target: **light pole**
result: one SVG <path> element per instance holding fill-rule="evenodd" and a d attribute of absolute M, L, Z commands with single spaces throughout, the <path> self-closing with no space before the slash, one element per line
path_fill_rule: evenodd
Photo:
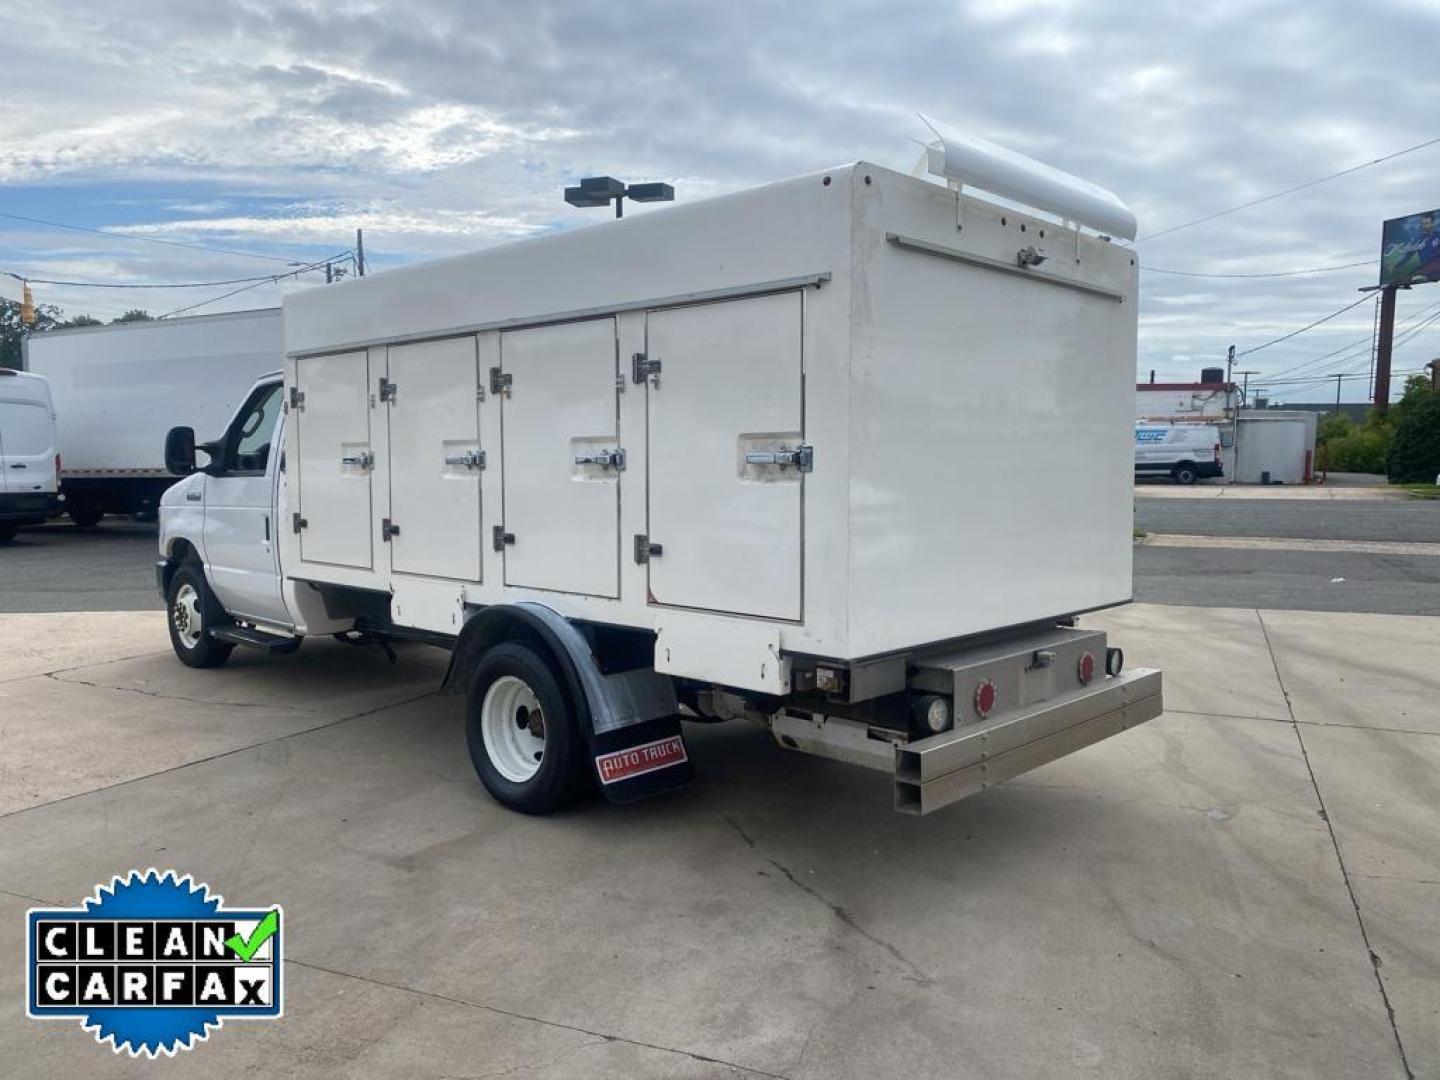
<path fill-rule="evenodd" d="M 617 219 L 623 217 L 623 201 L 627 197 L 636 202 L 674 201 L 674 190 L 672 186 L 664 183 L 627 184 L 610 176 L 584 177 L 577 186 L 564 188 L 564 201 L 577 208 L 583 208 L 604 206 L 613 201 L 615 205 L 615 215 Z"/>

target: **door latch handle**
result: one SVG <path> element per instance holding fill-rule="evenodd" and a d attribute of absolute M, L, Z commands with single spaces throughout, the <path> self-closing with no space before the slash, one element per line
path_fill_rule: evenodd
<path fill-rule="evenodd" d="M 373 467 L 375 459 L 373 452 L 365 451 L 360 453 L 345 455 L 339 459 L 342 466 L 356 467 L 363 469 L 368 469 Z"/>
<path fill-rule="evenodd" d="M 772 451 L 762 451 L 748 452 L 745 457 L 746 463 L 752 465 L 771 465 L 794 468 L 806 473 L 813 471 L 813 448 L 807 445 L 802 445 L 793 449 L 783 449 Z"/>
<path fill-rule="evenodd" d="M 444 465 L 449 466 L 455 466 L 483 470 L 486 466 L 486 453 L 481 450 L 468 450 L 461 453 L 444 456 Z"/>
<path fill-rule="evenodd" d="M 24 469 L 28 468 L 27 464 L 23 463 L 14 463 L 10 465 L 10 469 Z"/>
<path fill-rule="evenodd" d="M 513 545 L 515 541 L 514 533 L 506 532 L 503 525 L 497 525 L 492 527 L 492 541 L 494 550 L 498 552 L 503 551 L 506 545 Z"/>
<path fill-rule="evenodd" d="M 618 471 L 623 471 L 626 467 L 626 453 L 624 449 L 618 449 L 578 454 L 574 458 L 575 465 L 596 465 L 606 468 L 612 468 Z"/>

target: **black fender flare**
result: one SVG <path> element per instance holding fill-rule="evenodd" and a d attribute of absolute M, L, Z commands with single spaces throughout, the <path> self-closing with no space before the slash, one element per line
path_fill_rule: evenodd
<path fill-rule="evenodd" d="M 484 607 L 468 620 L 456 641 L 440 692 L 457 693 L 466 691 L 481 656 L 493 645 L 511 639 L 537 647 L 554 660 L 561 672 L 568 693 L 587 737 L 628 728 L 662 717 L 678 715 L 679 708 L 672 679 L 649 668 L 608 675 L 603 672 L 588 641 L 573 622 L 543 604 L 527 601 Z"/>

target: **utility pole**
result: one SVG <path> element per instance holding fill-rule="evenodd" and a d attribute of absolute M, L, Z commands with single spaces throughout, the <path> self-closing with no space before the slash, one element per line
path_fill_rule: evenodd
<path fill-rule="evenodd" d="M 1336 375 L 1337 384 L 1336 389 L 1335 410 L 1337 414 L 1340 412 L 1341 396 L 1341 382 L 1345 376 L 1341 373 Z"/>
<path fill-rule="evenodd" d="M 1248 375 L 1260 373 L 1256 370 L 1251 369 L 1237 372 L 1234 373 L 1243 377 L 1241 398 L 1242 404 L 1248 404 Z"/>
<path fill-rule="evenodd" d="M 1373 392 L 1373 405 L 1378 413 L 1383 414 L 1388 410 L 1396 299 L 1399 284 L 1390 284 L 1382 288 L 1376 352 Z"/>
<path fill-rule="evenodd" d="M 361 277 L 365 276 L 366 269 L 363 242 L 363 230 L 357 227 L 356 234 L 356 262 L 357 276 Z"/>

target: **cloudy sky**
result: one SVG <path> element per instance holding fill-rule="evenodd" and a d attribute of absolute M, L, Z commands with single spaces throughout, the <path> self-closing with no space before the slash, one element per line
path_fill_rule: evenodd
<path fill-rule="evenodd" d="M 0 268 L 39 278 L 128 282 L 215 281 L 261 275 L 347 251 L 361 225 L 374 269 L 583 223 L 599 211 L 573 212 L 559 199 L 562 186 L 592 172 L 671 182 L 689 200 L 862 157 L 906 171 L 916 163 L 921 110 L 1109 187 L 1127 200 L 1141 219 L 1141 373 L 1188 381 L 1233 343 L 1243 352 L 1341 308 L 1376 278 L 1381 219 L 1440 206 L 1440 144 L 1251 209 L 1146 241 L 1145 235 L 1440 137 L 1440 84 L 1434 61 L 1440 4 L 1426 1 L 1105 3 L 1100 0 L 975 0 L 969 3 L 828 1 L 823 4 L 433 0 L 280 3 L 267 0 L 44 0 L 8 10 L 0 78 L 0 216 Z M 1369 300 L 1315 329 L 1241 359 L 1265 377 L 1366 371 L 1374 307 Z M 106 317 L 138 305 L 158 314 L 207 300 L 229 290 L 94 290 L 44 285 L 37 299 Z M 1413 370 L 1440 352 L 1439 285 L 1400 293 L 1396 371 Z M 266 283 L 198 310 L 215 311 L 276 303 L 281 287 Z M 1327 399 L 1334 381 L 1276 385 L 1278 399 Z M 1340 270 L 1281 277 L 1178 276 L 1277 274 L 1357 263 Z M 109 236 L 32 224 L 19 216 L 102 230 Z M 1360 378 L 1345 385 L 1349 400 L 1364 396 Z"/>

